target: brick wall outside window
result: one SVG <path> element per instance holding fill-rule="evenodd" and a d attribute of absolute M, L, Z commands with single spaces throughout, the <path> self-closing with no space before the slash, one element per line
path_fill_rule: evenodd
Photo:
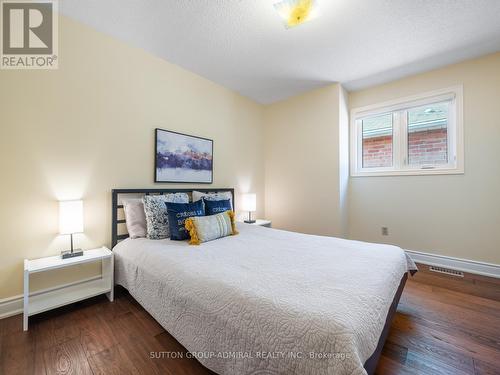
<path fill-rule="evenodd" d="M 421 131 L 408 134 L 408 142 L 409 164 L 447 164 L 447 128 L 442 129 Z"/>
<path fill-rule="evenodd" d="M 447 164 L 447 128 L 412 132 L 408 133 L 408 141 L 409 163 L 414 165 L 427 164 Z M 373 137 L 363 139 L 363 168 L 384 167 L 392 167 L 392 135 L 388 136 Z"/>
<path fill-rule="evenodd" d="M 392 165 L 393 154 L 392 153 L 392 135 L 387 136 L 383 136 L 366 138 L 363 139 L 363 168 L 384 167 L 391 167 Z"/>

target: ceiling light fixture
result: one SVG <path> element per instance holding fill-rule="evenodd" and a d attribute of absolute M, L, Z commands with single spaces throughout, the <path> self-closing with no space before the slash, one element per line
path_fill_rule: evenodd
<path fill-rule="evenodd" d="M 274 4 L 275 9 L 278 12 L 285 22 L 285 28 L 291 28 L 318 17 L 319 15 L 317 4 L 317 0 L 283 0 L 279 2 Z"/>

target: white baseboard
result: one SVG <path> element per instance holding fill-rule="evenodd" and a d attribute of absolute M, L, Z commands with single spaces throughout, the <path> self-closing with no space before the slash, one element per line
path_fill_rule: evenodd
<path fill-rule="evenodd" d="M 428 265 L 449 268 L 456 270 L 489 277 L 496 278 L 500 278 L 500 265 L 457 258 L 409 250 L 405 250 L 415 262 Z"/>
<path fill-rule="evenodd" d="M 0 300 L 0 319 L 6 318 L 12 316 L 23 313 L 23 294 L 1 299 Z M 90 281 L 96 280 L 101 278 L 101 275 L 96 276 L 73 282 L 41 290 L 30 293 L 30 296 L 35 296 L 40 294 L 83 283 Z"/>
<path fill-rule="evenodd" d="M 23 312 L 23 295 L 19 295 L 0 300 L 0 319 L 6 318 L 15 315 L 19 314 Z"/>

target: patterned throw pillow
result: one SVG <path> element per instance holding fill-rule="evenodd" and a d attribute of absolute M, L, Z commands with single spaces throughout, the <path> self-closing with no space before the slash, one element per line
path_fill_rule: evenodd
<path fill-rule="evenodd" d="M 206 200 L 215 201 L 224 200 L 228 200 L 229 198 L 231 205 L 231 209 L 233 209 L 232 194 L 230 191 L 222 192 L 203 193 L 198 191 L 193 191 L 192 194 L 192 198 L 193 202 L 195 202 L 202 199 Z"/>
<path fill-rule="evenodd" d="M 189 203 L 173 203 L 167 202 L 166 206 L 168 214 L 169 227 L 170 231 L 170 240 L 184 240 L 189 239 L 189 234 L 185 227 L 185 220 L 191 217 L 199 216 L 203 216 L 205 213 L 203 204 L 202 200 L 197 202 Z"/>
<path fill-rule="evenodd" d="M 199 245 L 200 243 L 209 241 L 231 235 L 235 235 L 238 234 L 234 218 L 234 211 L 228 211 L 210 216 L 194 217 L 188 218 L 185 222 L 185 227 L 189 232 L 191 238 L 188 244 L 195 245 Z"/>
<path fill-rule="evenodd" d="M 167 202 L 184 203 L 189 203 L 189 196 L 185 193 L 173 193 L 175 194 L 157 195 L 150 195 L 144 196 L 143 200 L 147 226 L 147 239 L 163 239 L 171 237 L 169 229 L 167 211 L 165 203 Z"/>
<path fill-rule="evenodd" d="M 214 200 L 214 201 L 203 199 L 205 207 L 205 211 L 206 215 L 212 215 L 224 212 L 226 211 L 230 211 L 232 209 L 230 200 L 229 199 L 225 200 Z"/>

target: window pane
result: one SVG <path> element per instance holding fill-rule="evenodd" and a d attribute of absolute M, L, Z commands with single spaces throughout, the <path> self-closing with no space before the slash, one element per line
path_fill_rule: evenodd
<path fill-rule="evenodd" d="M 362 164 L 363 168 L 390 167 L 393 165 L 393 122 L 392 113 L 365 118 L 362 121 L 362 145 L 363 157 Z"/>
<path fill-rule="evenodd" d="M 409 165 L 448 164 L 448 112 L 449 102 L 443 102 L 415 108 L 408 110 L 408 161 Z"/>

